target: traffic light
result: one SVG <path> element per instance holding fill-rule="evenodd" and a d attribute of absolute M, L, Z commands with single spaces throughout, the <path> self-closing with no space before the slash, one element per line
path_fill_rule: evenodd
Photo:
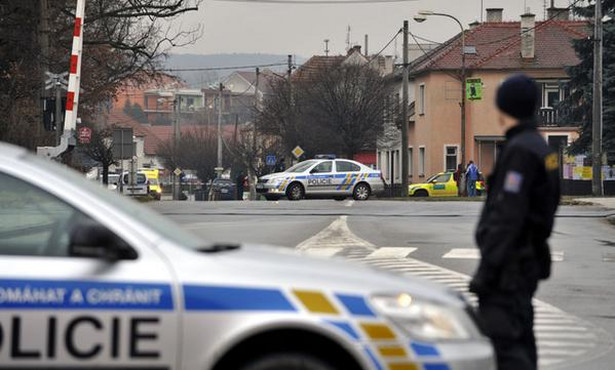
<path fill-rule="evenodd" d="M 50 131 L 55 131 L 57 127 L 62 127 L 62 123 L 65 115 L 66 103 L 66 98 L 64 97 L 61 98 L 61 113 L 60 118 L 56 119 L 55 115 L 55 110 L 56 98 L 42 98 L 41 101 L 43 117 L 43 123 L 45 130 Z"/>

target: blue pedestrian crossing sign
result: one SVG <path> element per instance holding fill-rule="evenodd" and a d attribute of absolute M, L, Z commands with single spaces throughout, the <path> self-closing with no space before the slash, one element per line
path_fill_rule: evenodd
<path fill-rule="evenodd" d="M 266 165 L 270 166 L 274 166 L 276 163 L 276 156 L 274 155 L 267 155 L 266 158 Z"/>

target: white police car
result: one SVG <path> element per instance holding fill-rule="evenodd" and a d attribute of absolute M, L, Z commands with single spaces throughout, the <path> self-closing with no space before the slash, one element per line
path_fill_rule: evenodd
<path fill-rule="evenodd" d="M 462 299 L 438 286 L 414 279 L 406 279 L 341 262 L 312 259 L 274 248 L 227 245 L 207 245 L 149 209 L 86 180 L 71 170 L 31 155 L 22 149 L 0 143 L 0 330 L 0 368 L 55 369 L 142 369 L 289 370 L 420 369 L 429 370 L 494 369 L 492 346 L 477 330 Z"/>
<path fill-rule="evenodd" d="M 265 196 L 269 200 L 277 200 L 284 196 L 291 200 L 299 200 L 305 197 L 318 198 L 331 198 L 342 200 L 350 196 L 357 200 L 366 200 L 373 194 L 384 192 L 384 182 L 380 171 L 372 169 L 358 162 L 345 159 L 337 159 L 333 156 L 327 155 L 304 161 L 297 164 L 283 172 L 273 173 L 260 177 L 257 183 L 257 191 Z"/>

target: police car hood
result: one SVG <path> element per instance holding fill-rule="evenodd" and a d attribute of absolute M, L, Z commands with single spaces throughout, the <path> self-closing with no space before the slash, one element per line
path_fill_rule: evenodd
<path fill-rule="evenodd" d="M 292 175 L 290 174 L 292 173 L 284 172 L 275 172 L 277 173 L 273 173 L 262 176 L 258 179 L 263 180 L 269 180 L 273 178 L 279 178 Z"/>
<path fill-rule="evenodd" d="M 334 258 L 322 258 L 310 257 L 294 250 L 286 248 L 256 245 L 242 245 L 240 249 L 211 253 L 202 253 L 202 258 L 194 258 L 182 263 L 181 274 L 193 283 L 206 282 L 194 280 L 200 275 L 205 277 L 207 283 L 227 285 L 274 287 L 285 286 L 289 288 L 317 289 L 334 290 L 340 292 L 352 292 L 365 295 L 393 293 L 407 293 L 433 301 L 458 306 L 464 304 L 457 296 L 442 286 L 419 278 L 403 277 L 355 263 Z M 207 270 L 202 268 L 207 264 Z"/>

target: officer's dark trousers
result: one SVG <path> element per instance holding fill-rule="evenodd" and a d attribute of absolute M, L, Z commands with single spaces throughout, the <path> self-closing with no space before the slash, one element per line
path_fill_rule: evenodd
<path fill-rule="evenodd" d="M 514 292 L 496 292 L 486 295 L 479 296 L 479 305 L 478 316 L 481 329 L 491 340 L 496 353 L 498 370 L 537 370 L 537 354 L 533 326 L 534 316 L 533 307 L 531 302 L 534 290 L 526 290 Z"/>

